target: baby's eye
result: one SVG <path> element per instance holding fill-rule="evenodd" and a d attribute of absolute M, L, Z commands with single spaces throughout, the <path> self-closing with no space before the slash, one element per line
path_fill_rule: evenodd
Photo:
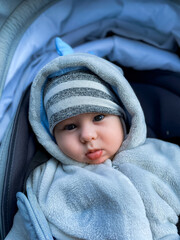
<path fill-rule="evenodd" d="M 74 124 L 69 124 L 65 126 L 64 129 L 65 130 L 71 131 L 72 130 L 76 128 L 76 125 Z"/>
<path fill-rule="evenodd" d="M 96 121 L 94 122 L 100 121 L 104 119 L 105 115 L 101 114 L 96 116 L 95 116 L 93 120 Z"/>

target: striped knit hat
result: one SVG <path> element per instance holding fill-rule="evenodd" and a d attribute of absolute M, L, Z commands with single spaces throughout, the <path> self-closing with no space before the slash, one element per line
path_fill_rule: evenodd
<path fill-rule="evenodd" d="M 123 117 L 125 116 L 124 110 L 120 107 L 119 102 L 117 98 L 108 85 L 97 76 L 93 73 L 88 70 L 81 69 L 79 70 L 71 71 L 60 76 L 49 79 L 48 80 L 45 86 L 44 93 L 44 104 L 49 124 L 49 128 L 52 135 L 53 134 L 53 130 L 56 124 L 64 120 L 77 115 L 84 113 L 96 113 L 112 114 L 117 115 Z"/>

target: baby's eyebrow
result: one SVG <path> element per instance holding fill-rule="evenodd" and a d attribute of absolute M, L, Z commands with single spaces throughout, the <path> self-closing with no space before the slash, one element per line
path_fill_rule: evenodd
<path fill-rule="evenodd" d="M 67 121 L 63 123 L 62 122 L 62 126 L 65 126 L 73 124 L 76 125 L 76 124 L 75 120 L 73 120 L 69 121 L 71 120 Z"/>
<path fill-rule="evenodd" d="M 73 125 L 71 124 L 76 125 L 74 122 L 69 122 L 69 123 L 64 124 L 65 126 L 69 125 Z"/>

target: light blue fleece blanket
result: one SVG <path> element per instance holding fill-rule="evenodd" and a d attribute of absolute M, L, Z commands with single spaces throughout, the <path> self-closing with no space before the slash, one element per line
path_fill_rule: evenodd
<path fill-rule="evenodd" d="M 100 165 L 89 165 L 82 167 L 70 165 L 66 165 L 62 166 L 59 162 L 53 159 L 36 169 L 27 184 L 28 199 L 21 193 L 18 194 L 18 204 L 21 216 L 15 216 L 21 220 L 15 222 L 15 227 L 20 231 L 11 232 L 8 239 L 44 239 L 53 239 L 51 233 L 57 239 L 85 239 L 98 240 L 102 239 L 133 240 L 147 240 L 152 239 L 175 240 L 180 238 L 177 232 L 176 224 L 180 213 L 180 164 L 179 157 L 180 151 L 178 146 L 157 140 L 153 139 L 148 139 L 143 145 L 130 150 L 120 152 L 114 159 L 114 169 L 110 160 Z M 27 222 L 24 229 L 21 217 Z"/>
<path fill-rule="evenodd" d="M 38 140 L 52 156 L 49 161 L 35 169 L 28 179 L 26 187 L 27 197 L 22 193 L 17 194 L 19 210 L 15 217 L 13 226 L 6 239 L 20 240 L 29 239 L 37 240 L 54 239 L 66 240 L 76 239 L 99 240 L 176 240 L 180 239 L 176 226 L 180 212 L 180 149 L 177 145 L 153 139 L 146 139 L 146 127 L 143 113 L 140 105 L 133 91 L 123 75 L 121 70 L 106 60 L 89 54 L 70 54 L 70 55 L 57 58 L 45 66 L 38 74 L 31 88 L 29 119 Z M 106 82 L 110 83 L 117 92 L 131 117 L 131 124 L 130 131 L 112 162 L 108 159 L 105 163 L 97 165 L 88 165 L 79 163 L 63 154 L 53 140 L 48 131 L 42 102 L 43 86 L 48 76 L 52 74 L 58 74 L 66 68 L 83 66 L 88 68 L 99 76 Z"/>

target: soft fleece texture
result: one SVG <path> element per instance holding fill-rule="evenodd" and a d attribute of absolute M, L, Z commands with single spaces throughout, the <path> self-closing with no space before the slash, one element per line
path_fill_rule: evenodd
<path fill-rule="evenodd" d="M 15 217 L 14 224 L 6 240 L 36 239 L 41 240 L 54 238 L 64 240 L 68 239 L 111 240 L 147 240 L 154 239 L 173 240 L 180 239 L 176 226 L 180 212 L 180 149 L 176 145 L 153 139 L 146 139 L 146 127 L 141 107 L 133 91 L 119 69 L 108 61 L 89 54 L 73 54 L 57 58 L 44 67 L 37 76 L 32 86 L 31 93 L 29 119 L 39 141 L 53 157 L 49 161 L 35 169 L 28 179 L 27 184 L 27 197 L 22 193 L 17 193 L 19 211 Z M 47 130 L 47 126 L 43 108 L 41 96 L 44 83 L 49 75 L 63 70 L 63 68 L 85 66 L 116 88 L 123 103 L 132 118 L 130 131 L 113 161 L 107 160 L 104 164 L 94 165 L 81 164 L 70 159 L 61 152 Z"/>

